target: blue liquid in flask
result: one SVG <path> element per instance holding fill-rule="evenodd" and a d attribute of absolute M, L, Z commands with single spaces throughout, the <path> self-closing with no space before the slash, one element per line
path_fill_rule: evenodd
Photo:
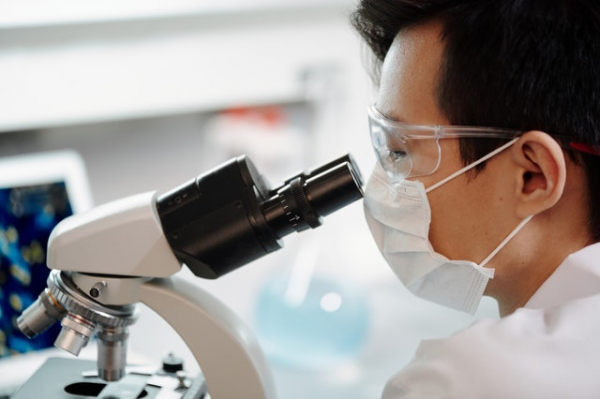
<path fill-rule="evenodd" d="M 327 367 L 351 360 L 359 354 L 368 336 L 370 322 L 368 301 L 361 288 L 350 283 L 314 276 L 300 298 L 289 295 L 289 278 L 284 276 L 270 278 L 258 295 L 255 317 L 255 328 L 262 347 L 269 359 L 280 365 L 313 369 Z"/>

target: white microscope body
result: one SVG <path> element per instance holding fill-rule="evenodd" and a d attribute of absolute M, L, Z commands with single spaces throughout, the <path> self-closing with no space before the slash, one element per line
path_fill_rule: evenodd
<path fill-rule="evenodd" d="M 300 175 L 274 190 L 270 190 L 247 159 L 241 157 L 160 197 L 154 192 L 128 197 L 65 219 L 53 230 L 49 241 L 47 262 L 52 271 L 48 279 L 48 287 L 18 320 L 19 328 L 31 338 L 61 319 L 62 328 L 55 345 L 77 355 L 95 333 L 98 339 L 98 375 L 106 381 L 117 381 L 125 375 L 128 328 L 138 317 L 136 303 L 144 303 L 168 322 L 183 339 L 199 364 L 212 399 L 245 398 L 275 398 L 274 382 L 260 347 L 251 330 L 227 307 L 199 287 L 176 276 L 184 263 L 199 277 L 215 278 L 282 246 L 280 239 L 291 232 L 317 227 L 324 216 L 362 197 L 362 188 L 359 171 L 347 155 L 312 172 Z"/>
<path fill-rule="evenodd" d="M 69 218 L 52 232 L 49 243 L 48 264 L 54 271 L 51 278 L 60 278 L 59 270 L 66 271 L 82 296 L 86 293 L 106 309 L 84 302 L 87 308 L 118 318 L 119 314 L 111 315 L 112 310 L 140 302 L 144 303 L 166 320 L 184 340 L 200 365 L 213 398 L 273 398 L 275 394 L 271 375 L 258 344 L 252 333 L 232 312 L 213 297 L 196 286 L 172 275 L 181 270 L 181 264 L 173 254 L 163 233 L 155 206 L 156 193 L 148 193 L 120 200 L 94 209 L 88 213 Z M 123 375 L 125 340 L 119 340 L 119 349 L 107 350 L 107 345 L 99 335 L 98 346 L 99 371 L 106 376 L 115 371 Z M 85 339 L 81 331 L 67 327 L 62 330 L 57 345 L 67 350 L 72 347 L 79 348 L 79 344 L 72 342 Z M 115 380 L 117 376 L 110 376 L 108 380 Z"/>

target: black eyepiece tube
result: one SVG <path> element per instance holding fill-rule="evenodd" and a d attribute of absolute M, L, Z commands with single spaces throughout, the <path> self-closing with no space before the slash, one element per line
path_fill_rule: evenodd
<path fill-rule="evenodd" d="M 280 238 L 294 231 L 300 232 L 308 228 L 315 228 L 321 225 L 323 217 L 363 197 L 362 186 L 362 178 L 352 158 L 347 155 L 308 173 L 304 173 L 287 180 L 285 185 L 277 189 L 277 194 L 263 204 L 263 214 L 276 235 Z"/>
<path fill-rule="evenodd" d="M 322 216 L 326 216 L 335 211 L 353 202 L 362 197 L 362 189 L 358 190 L 360 178 L 355 169 L 351 164 L 342 164 L 334 167 L 330 170 L 322 173 L 307 180 L 306 185 L 306 193 L 309 200 L 313 205 L 317 213 Z"/>
<path fill-rule="evenodd" d="M 351 156 L 346 155 L 309 172 L 303 173 L 286 180 L 282 186 L 271 190 L 250 160 L 243 156 L 230 161 L 159 197 L 157 201 L 157 208 L 165 235 L 175 255 L 198 277 L 214 279 L 282 247 L 282 238 L 293 232 L 298 232 L 321 225 L 323 217 L 363 197 L 361 174 Z"/>

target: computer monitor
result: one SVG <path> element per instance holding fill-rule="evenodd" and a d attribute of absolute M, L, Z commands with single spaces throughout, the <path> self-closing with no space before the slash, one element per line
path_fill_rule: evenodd
<path fill-rule="evenodd" d="M 83 162 L 77 153 L 69 151 L 56 152 L 0 158 L 0 358 L 5 358 L 20 354 L 39 351 L 52 346 L 60 328 L 59 323 L 30 341 L 16 328 L 16 319 L 38 296 L 46 287 L 46 281 L 50 270 L 46 267 L 46 249 L 49 236 L 54 226 L 63 219 L 75 213 L 83 211 L 91 207 L 91 194 Z"/>

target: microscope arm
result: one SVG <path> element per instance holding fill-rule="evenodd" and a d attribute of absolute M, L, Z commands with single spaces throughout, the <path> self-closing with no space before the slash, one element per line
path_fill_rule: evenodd
<path fill-rule="evenodd" d="M 232 398 L 267 399 L 275 397 L 274 383 L 267 363 L 256 339 L 247 326 L 230 310 L 214 297 L 197 286 L 178 277 L 172 277 L 165 279 L 155 279 L 143 284 L 140 289 L 140 301 L 148 306 L 169 323 L 182 338 L 196 359 L 203 373 L 212 399 Z"/>

